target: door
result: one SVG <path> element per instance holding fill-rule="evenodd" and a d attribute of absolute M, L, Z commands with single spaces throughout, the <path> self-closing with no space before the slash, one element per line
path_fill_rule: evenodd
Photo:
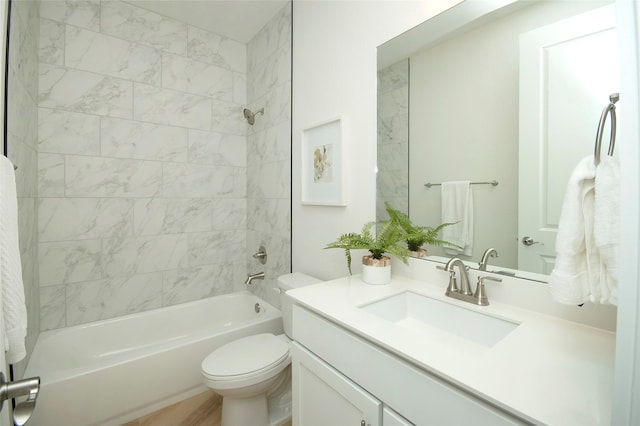
<path fill-rule="evenodd" d="M 6 57 L 5 51 L 7 46 L 7 30 L 8 2 L 5 0 L 0 0 L 0 46 L 2 46 L 2 54 L 0 54 L 0 73 L 2 76 L 2 84 L 0 84 L 0 113 L 0 117 L 2 117 L 2 126 L 0 133 L 4 147 L 4 129 L 5 125 L 4 118 L 5 79 L 4 77 L 5 73 Z M 11 401 L 5 401 L 2 405 L 2 409 L 0 412 L 0 426 L 9 426 L 13 424 L 11 420 Z M 0 371 L 4 376 L 5 380 L 8 381 L 9 377 L 5 356 L 5 351 L 4 338 L 0 335 Z M 3 317 L 0 311 L 0 330 L 4 330 Z M 1 277 L 0 278 L 0 290 L 3 285 Z M 2 302 L 1 297 L 2 292 L 0 291 L 0 307 Z"/>
<path fill-rule="evenodd" d="M 4 79 L 6 58 L 5 51 L 7 44 L 6 34 L 7 28 L 8 4 L 6 0 L 0 0 L 0 42 L 3 49 L 0 59 L 0 72 L 2 76 L 2 84 L 0 84 L 0 99 L 4 100 L 5 91 Z M 12 424 L 10 417 L 10 401 L 5 401 L 0 412 L 0 426 L 8 426 Z M 5 357 L 4 337 L 0 336 L 0 371 L 4 376 L 7 381 L 9 377 Z M 4 146 L 4 101 L 0 102 L 0 117 L 2 117 L 2 126 L 1 133 Z M 3 318 L 0 314 L 0 330 L 4 330 Z M 3 284 L 0 277 L 0 289 Z M 1 290 L 0 292 L 0 307 L 1 305 Z"/>
<path fill-rule="evenodd" d="M 615 9 L 612 4 L 521 34 L 520 41 L 519 174 L 518 269 L 547 274 L 551 274 L 555 259 L 555 243 L 559 218 L 567 182 L 574 168 L 583 157 L 593 155 L 596 131 L 601 112 L 608 103 L 610 94 L 619 91 L 617 36 L 615 25 Z M 605 129 L 602 151 L 607 155 L 609 130 Z"/>
<path fill-rule="evenodd" d="M 9 400 L 2 403 L 2 409 L 0 412 L 0 426 L 8 426 L 12 425 L 10 413 L 11 411 L 11 401 Z M 0 338 L 0 372 L 4 375 L 5 381 L 9 380 L 5 356 L 5 351 L 4 338 Z M 0 314 L 0 330 L 4 330 L 3 318 Z M 3 283 L 0 277 L 0 287 Z M 0 293 L 0 300 L 1 298 L 1 291 Z"/>
<path fill-rule="evenodd" d="M 292 419 L 294 425 L 311 426 L 343 425 L 382 426 L 381 415 L 382 403 L 336 370 L 295 342 L 292 345 L 292 388 L 293 408 Z"/>

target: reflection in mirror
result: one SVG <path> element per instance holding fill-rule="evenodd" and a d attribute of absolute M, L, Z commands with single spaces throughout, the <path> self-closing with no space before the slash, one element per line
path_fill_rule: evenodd
<path fill-rule="evenodd" d="M 611 92 L 618 92 L 615 27 L 614 16 L 601 7 L 607 3 L 548 1 L 544 2 L 520 2 L 519 6 L 495 12 L 474 21 L 458 17 L 466 1 L 436 17 L 441 22 L 449 14 L 455 33 L 445 35 L 400 60 L 382 65 L 378 72 L 378 158 L 377 211 L 379 219 L 384 219 L 384 201 L 407 213 L 419 225 L 436 226 L 441 223 L 441 186 L 427 187 L 423 184 L 451 181 L 499 181 L 499 186 L 477 185 L 472 186 L 474 227 L 473 251 L 470 257 L 455 253 L 476 268 L 485 249 L 495 247 L 500 257 L 490 259 L 488 270 L 500 270 L 545 282 L 553 266 L 555 232 L 568 176 L 581 157 L 592 155 L 599 116 Z M 576 19 L 586 13 L 598 13 L 597 27 L 576 32 Z M 545 62 L 528 65 L 546 71 L 536 76 L 523 68 L 529 57 L 523 50 L 532 48 Z M 427 247 L 430 260 L 445 260 L 453 255 L 438 247 Z M 398 46 L 406 33 L 379 48 L 379 55 L 390 56 L 384 49 Z M 543 129 L 532 137 L 528 129 L 523 142 L 523 128 Z M 540 244 L 525 245 L 521 242 L 524 237 L 529 237 Z M 529 116 L 531 110 L 539 110 L 538 116 Z M 526 220 L 534 224 L 523 229 Z M 420 27 L 429 26 L 432 20 L 428 20 Z M 531 142 L 535 148 L 521 146 Z M 599 72 L 586 72 L 598 68 Z"/>
<path fill-rule="evenodd" d="M 378 72 L 378 111 L 377 126 L 378 130 L 377 161 L 377 218 L 381 219 L 388 215 L 385 210 L 384 201 L 388 202 L 397 209 L 408 214 L 409 200 L 408 196 L 409 174 L 409 165 L 408 161 L 409 149 L 409 59 L 404 59 Z"/>

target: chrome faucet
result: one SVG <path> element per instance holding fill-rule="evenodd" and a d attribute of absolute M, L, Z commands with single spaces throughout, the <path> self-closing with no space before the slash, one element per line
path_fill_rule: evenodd
<path fill-rule="evenodd" d="M 265 273 L 263 272 L 259 272 L 257 273 L 248 275 L 246 281 L 245 280 L 245 285 L 250 285 L 254 279 L 264 279 L 265 275 Z"/>
<path fill-rule="evenodd" d="M 454 257 L 449 260 L 444 267 L 445 271 L 450 272 L 450 280 L 449 287 L 447 288 L 447 296 L 451 296 L 448 293 L 458 294 L 465 295 L 471 295 L 472 293 L 470 287 L 468 275 L 468 270 L 466 266 L 461 259 Z M 455 272 L 453 268 L 456 264 L 459 270 L 460 284 L 460 288 L 457 287 L 456 277 Z"/>
<path fill-rule="evenodd" d="M 494 258 L 498 257 L 498 254 L 495 248 L 488 248 L 484 253 L 482 256 L 481 260 L 479 263 L 479 270 L 482 271 L 486 271 L 486 270 L 488 263 L 489 257 L 493 257 Z"/>
<path fill-rule="evenodd" d="M 476 289 L 474 293 L 471 292 L 470 287 L 468 274 L 466 265 L 458 258 L 451 258 L 445 266 L 444 270 L 450 273 L 449 284 L 445 293 L 446 296 L 467 302 L 482 306 L 490 305 L 486 295 L 484 281 L 490 281 L 501 282 L 501 279 L 489 276 L 482 276 L 478 278 Z M 457 264 L 460 276 L 460 289 L 457 285 L 456 273 L 454 268 Z"/>

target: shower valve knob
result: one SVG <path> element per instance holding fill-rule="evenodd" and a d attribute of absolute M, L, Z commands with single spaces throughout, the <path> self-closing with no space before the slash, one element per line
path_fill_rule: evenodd
<path fill-rule="evenodd" d="M 260 246 L 258 252 L 253 255 L 253 258 L 258 259 L 260 263 L 264 265 L 266 263 L 267 259 L 267 254 L 266 250 L 264 246 Z"/>

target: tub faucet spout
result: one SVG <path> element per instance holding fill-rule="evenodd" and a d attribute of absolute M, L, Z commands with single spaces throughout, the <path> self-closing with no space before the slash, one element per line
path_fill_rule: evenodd
<path fill-rule="evenodd" d="M 263 272 L 258 272 L 260 273 L 250 274 L 248 275 L 246 281 L 245 280 L 245 285 L 250 285 L 254 279 L 264 279 L 265 275 L 265 273 Z"/>

